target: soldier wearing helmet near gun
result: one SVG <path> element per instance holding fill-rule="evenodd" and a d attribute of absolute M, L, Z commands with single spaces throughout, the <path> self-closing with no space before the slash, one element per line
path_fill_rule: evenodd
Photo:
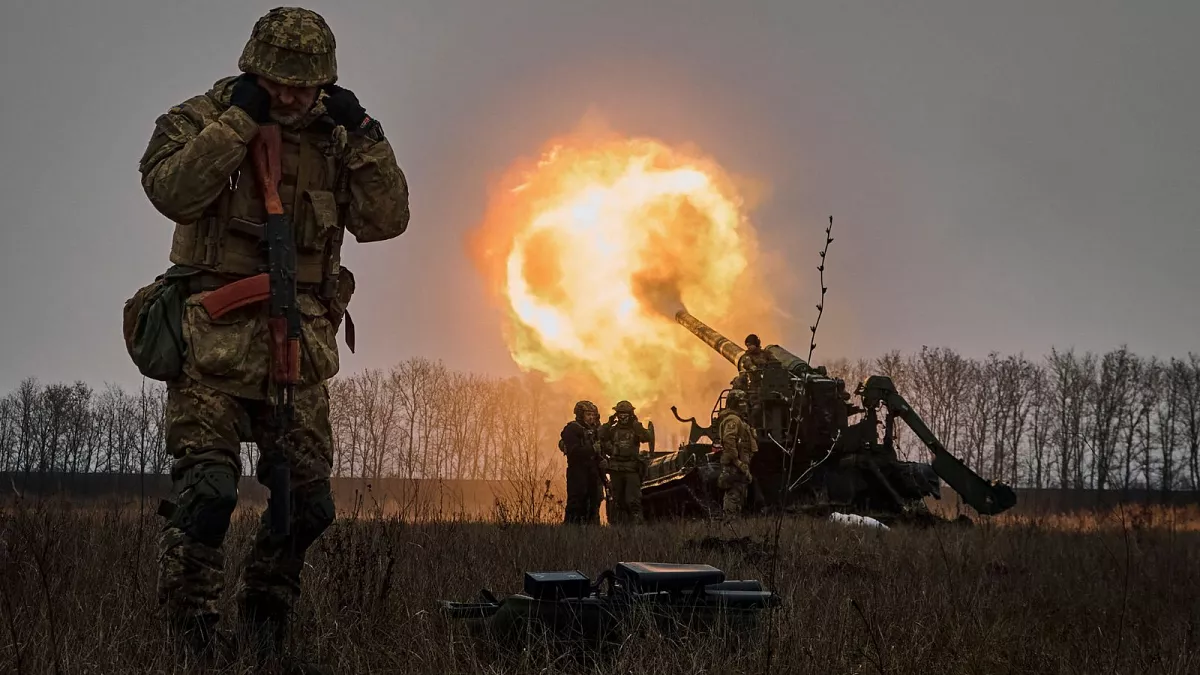
<path fill-rule="evenodd" d="M 567 458 L 566 481 L 567 493 L 564 522 L 568 524 L 600 524 L 599 511 L 603 488 L 599 457 L 597 450 L 597 434 L 599 427 L 599 409 L 589 401 L 578 401 L 573 409 L 575 419 L 567 423 L 561 431 L 559 446 Z"/>
<path fill-rule="evenodd" d="M 745 420 L 747 413 L 747 397 L 745 392 L 739 389 L 732 389 L 726 398 L 725 407 L 718 416 L 717 427 L 722 450 L 720 460 L 722 467 L 717 486 L 724 491 L 723 510 L 726 519 L 742 514 L 751 480 L 750 462 L 757 451 L 757 441 L 754 431 Z"/>
<path fill-rule="evenodd" d="M 778 359 L 771 353 L 761 348 L 761 342 L 757 334 L 748 334 L 744 341 L 746 350 L 738 360 L 737 366 L 740 373 L 731 380 L 731 386 L 746 393 L 747 399 L 747 420 L 759 418 L 761 406 L 758 396 L 760 389 L 758 385 L 761 381 L 762 370 L 771 364 L 779 364 Z"/>
<path fill-rule="evenodd" d="M 635 415 L 635 407 L 628 401 L 623 400 L 614 405 L 614 413 L 600 430 L 601 450 L 610 481 L 611 491 L 609 506 L 612 510 L 608 515 L 609 523 L 619 523 L 642 522 L 641 497 L 641 483 L 645 470 L 645 459 L 640 452 L 640 444 L 649 442 L 653 448 L 653 423 L 645 428 Z"/>
<path fill-rule="evenodd" d="M 347 344 L 353 351 L 353 325 L 345 311 L 354 289 L 354 278 L 339 262 L 345 230 L 361 242 L 387 241 L 405 232 L 409 221 L 409 186 L 378 121 L 368 115 L 353 92 L 338 85 L 334 35 L 320 14 L 300 8 L 275 8 L 257 21 L 237 65 L 243 74 L 218 80 L 209 91 L 176 105 L 159 117 L 139 165 L 143 188 L 156 209 L 176 223 L 166 278 L 187 289 L 181 328 L 186 346 L 181 374 L 168 382 L 166 436 L 176 505 L 163 509 L 168 520 L 161 537 L 159 596 L 174 636 L 201 658 L 211 657 L 224 571 L 222 546 L 238 495 L 241 441 L 255 440 L 260 450 L 257 479 L 283 474 L 284 494 L 272 494 L 272 502 L 285 504 L 283 535 L 271 530 L 265 513 L 238 588 L 239 613 L 266 656 L 279 653 L 292 607 L 299 600 L 305 552 L 335 519 L 330 483 L 332 442 L 326 381 L 340 370 L 336 332 L 345 319 Z M 280 247 L 265 238 L 269 216 L 286 219 L 294 248 L 295 292 L 289 317 L 299 316 L 297 347 L 287 353 L 298 375 L 278 378 L 278 335 L 267 324 L 267 301 L 230 284 L 258 278 Z M 283 380 L 290 393 L 286 426 L 271 413 Z M 271 303 L 275 303 L 276 277 L 272 274 Z M 216 296 L 228 301 L 219 307 L 211 301 Z"/>

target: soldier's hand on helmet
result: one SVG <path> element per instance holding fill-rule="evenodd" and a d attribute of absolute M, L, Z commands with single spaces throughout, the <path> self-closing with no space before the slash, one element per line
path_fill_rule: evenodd
<path fill-rule="evenodd" d="M 367 118 L 366 110 L 359 102 L 356 96 L 352 91 L 334 84 L 330 84 L 323 87 L 327 97 L 323 102 L 330 117 L 338 124 L 344 127 L 349 131 L 354 131 L 359 129 Z"/>
<path fill-rule="evenodd" d="M 270 122 L 270 109 L 271 101 L 269 93 L 258 84 L 257 76 L 249 73 L 245 73 L 237 78 L 231 91 L 230 105 L 241 109 L 249 115 L 257 124 L 265 124 Z"/>

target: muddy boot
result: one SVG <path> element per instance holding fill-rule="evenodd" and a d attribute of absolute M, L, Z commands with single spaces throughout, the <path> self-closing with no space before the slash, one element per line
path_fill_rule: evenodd
<path fill-rule="evenodd" d="M 324 666 L 309 663 L 285 652 L 289 615 L 289 609 L 279 601 L 267 596 L 248 594 L 241 601 L 241 613 L 245 638 L 251 650 L 255 655 L 260 665 L 272 662 L 279 664 L 282 673 L 289 675 L 333 675 L 332 669 Z"/>

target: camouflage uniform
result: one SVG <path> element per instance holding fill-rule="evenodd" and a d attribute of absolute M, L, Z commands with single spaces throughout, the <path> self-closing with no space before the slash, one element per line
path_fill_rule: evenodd
<path fill-rule="evenodd" d="M 598 427 L 588 417 L 595 414 L 598 420 L 598 410 L 595 405 L 587 401 L 579 401 L 574 408 L 576 418 L 563 427 L 560 436 L 560 448 L 567 457 L 566 482 L 567 494 L 565 510 L 565 524 L 599 524 L 599 510 L 603 493 L 603 487 L 596 444 Z"/>
<path fill-rule="evenodd" d="M 621 401 L 614 407 L 615 415 L 600 429 L 601 447 L 610 481 L 611 497 L 609 519 L 612 523 L 642 522 L 641 500 L 641 484 L 645 468 L 645 463 L 639 452 L 640 445 L 651 441 L 652 435 L 638 420 L 634 414 L 634 407 L 627 401 Z"/>
<path fill-rule="evenodd" d="M 261 227 L 266 213 L 248 149 L 261 123 L 247 111 L 230 103 L 238 78 L 221 78 L 209 91 L 178 104 L 159 117 L 139 167 L 145 192 L 156 209 L 176 223 L 169 260 L 187 288 L 182 327 L 186 346 L 183 374 L 168 385 L 166 432 L 176 506 L 161 536 L 159 597 L 173 625 L 184 633 L 210 633 L 217 620 L 224 566 L 222 545 L 237 498 L 241 442 L 254 440 L 262 454 L 256 470 L 261 483 L 272 465 L 283 462 L 291 469 L 291 534 L 282 541 L 269 532 L 265 513 L 240 585 L 239 598 L 244 616 L 286 626 L 286 616 L 300 595 L 300 577 L 306 550 L 335 518 L 329 479 L 333 459 L 327 381 L 340 370 L 336 334 L 354 289 L 353 275 L 340 264 L 340 248 L 345 230 L 361 242 L 389 240 L 405 232 L 409 221 L 408 184 L 380 127 L 366 115 L 350 129 L 334 120 L 332 95 L 347 90 L 329 87 L 337 79 L 334 36 L 318 13 L 296 8 L 276 8 L 258 20 L 238 67 L 272 82 L 301 87 L 323 87 L 308 112 L 282 125 L 280 198 L 294 228 L 297 253 L 297 302 L 302 318 L 301 383 L 295 389 L 295 423 L 282 453 L 271 424 L 270 360 L 265 302 L 249 305 L 214 319 L 200 302 L 222 284 L 259 273 L 267 261 Z"/>
<path fill-rule="evenodd" d="M 739 370 L 746 371 L 752 371 L 761 370 L 771 363 L 779 363 L 779 360 L 773 355 L 760 347 L 754 347 L 746 351 L 739 360 Z"/>
<path fill-rule="evenodd" d="M 772 364 L 780 364 L 779 360 L 772 354 L 761 348 L 761 344 L 757 335 L 751 334 L 746 337 L 744 342 L 746 350 L 738 360 L 737 366 L 740 373 L 730 382 L 732 387 L 747 392 L 748 413 L 751 419 L 758 419 L 761 414 L 760 386 L 762 370 Z"/>
<path fill-rule="evenodd" d="M 718 421 L 718 433 L 722 447 L 721 458 L 722 470 L 718 480 L 718 487 L 724 490 L 723 509 L 725 515 L 730 517 L 738 515 L 743 511 L 751 478 L 750 463 L 757 450 L 757 441 L 753 429 L 742 419 L 745 394 L 739 390 L 734 390 L 727 399 L 727 408 L 722 412 Z"/>

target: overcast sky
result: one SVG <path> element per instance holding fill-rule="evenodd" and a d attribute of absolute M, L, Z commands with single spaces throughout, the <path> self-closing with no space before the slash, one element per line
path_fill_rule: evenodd
<path fill-rule="evenodd" d="M 442 359 L 455 368 L 515 373 L 480 282 L 464 253 L 463 237 L 483 213 L 489 179 L 553 135 L 570 130 L 592 106 L 621 131 L 695 143 L 731 171 L 767 182 L 771 190 L 752 215 L 767 246 L 795 257 L 799 282 L 784 289 L 781 310 L 797 316 L 787 335 L 762 337 L 803 350 L 816 296 L 814 262 L 827 215 L 836 217 L 827 278 L 830 289 L 817 356 L 864 355 L 943 344 L 975 356 L 994 350 L 1040 357 L 1052 346 L 1105 351 L 1125 342 L 1138 353 L 1166 357 L 1200 349 L 1200 278 L 1194 262 L 1200 248 L 1199 1 L 847 2 L 664 0 L 377 0 L 312 3 L 337 33 L 341 79 L 385 127 L 411 184 L 413 216 L 408 234 L 387 243 L 347 247 L 360 288 L 351 307 L 358 329 L 358 355 L 345 354 L 344 370 L 384 367 L 414 354 Z M 140 382 L 119 338 L 122 303 L 166 267 L 172 225 L 154 211 L 140 188 L 136 166 L 157 115 L 236 70 L 237 59 L 255 20 L 275 2 L 129 0 L 90 2 L 6 2 L 0 47 L 0 205 L 0 391 L 31 375 L 46 381 Z"/>

